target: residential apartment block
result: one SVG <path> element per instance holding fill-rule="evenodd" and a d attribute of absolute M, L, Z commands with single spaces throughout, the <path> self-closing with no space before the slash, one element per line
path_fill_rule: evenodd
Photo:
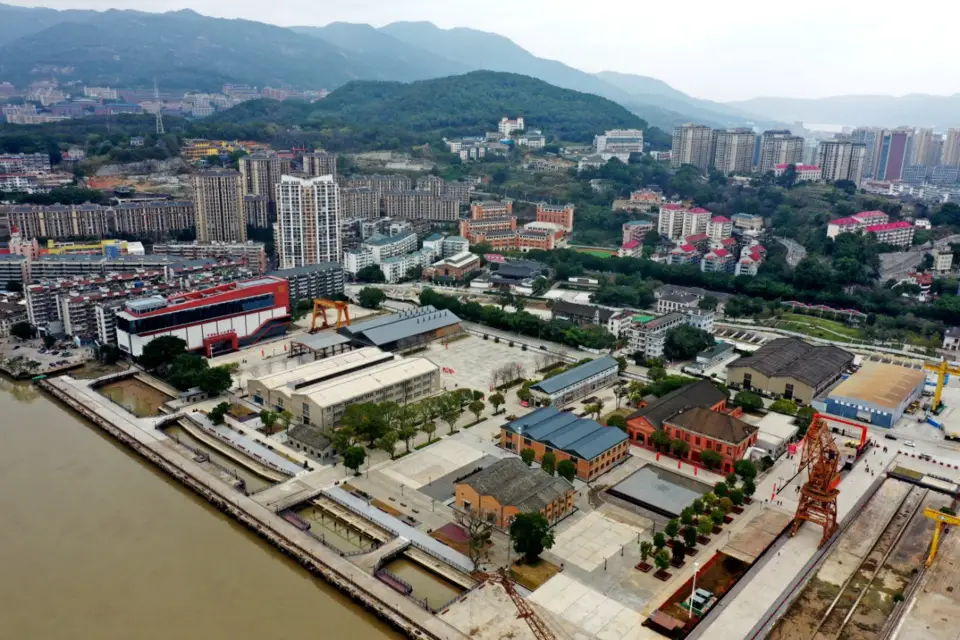
<path fill-rule="evenodd" d="M 318 298 L 328 298 L 344 294 L 344 270 L 342 264 L 331 262 L 325 262 L 288 269 L 284 269 L 270 272 L 266 275 L 286 280 L 289 285 L 289 296 L 291 301 L 308 300 Z"/>
<path fill-rule="evenodd" d="M 266 270 L 267 262 L 265 247 L 263 243 L 249 241 L 242 243 L 163 243 L 153 245 L 153 254 L 157 256 L 168 256 L 175 259 L 190 260 L 201 260 L 232 261 L 246 265 L 260 275 Z"/>
<path fill-rule="evenodd" d="M 280 157 L 276 153 L 256 152 L 255 153 L 243 156 L 238 161 L 239 170 L 241 177 L 242 186 L 245 195 L 261 196 L 266 198 L 270 205 L 275 204 L 276 194 L 276 186 L 279 182 L 282 174 Z"/>
<path fill-rule="evenodd" d="M 192 179 L 194 194 L 197 239 L 201 242 L 243 242 L 247 240 L 243 185 L 240 172 L 229 170 L 207 170 L 194 175 Z"/>
<path fill-rule="evenodd" d="M 906 221 L 898 221 L 877 224 L 866 227 L 865 231 L 876 236 L 879 243 L 903 247 L 907 247 L 911 246 L 915 230 L 914 225 Z"/>
<path fill-rule="evenodd" d="M 761 175 L 774 170 L 777 165 L 801 164 L 803 159 L 804 138 L 794 135 L 788 130 L 769 130 L 763 132 L 760 147 L 760 157 L 758 168 Z"/>
<path fill-rule="evenodd" d="M 883 224 L 889 222 L 889 216 L 882 211 L 875 210 L 873 211 L 866 211 L 857 213 L 850 216 L 829 221 L 827 229 L 827 238 L 834 238 L 838 235 L 844 233 L 852 233 L 864 230 L 871 226 Z"/>
<path fill-rule="evenodd" d="M 341 218 L 345 220 L 357 218 L 374 218 L 380 216 L 381 202 L 380 196 L 370 187 L 345 187 L 340 189 Z"/>
<path fill-rule="evenodd" d="M 372 189 L 379 197 L 387 192 L 400 192 L 409 191 L 413 188 L 409 177 L 399 174 L 390 175 L 372 174 L 367 175 L 357 175 L 342 179 L 342 186 L 349 188 L 355 188 L 364 187 Z"/>
<path fill-rule="evenodd" d="M 681 204 L 671 203 L 662 205 L 658 217 L 658 232 L 663 236 L 676 240 L 699 233 L 706 233 L 711 217 L 710 211 L 697 207 L 690 209 Z"/>
<path fill-rule="evenodd" d="M 713 139 L 713 133 L 710 127 L 688 123 L 674 128 L 671 155 L 671 167 L 678 168 L 685 164 L 692 164 L 702 171 L 706 171 L 712 163 Z"/>
<path fill-rule="evenodd" d="M 303 172 L 309 176 L 318 177 L 326 175 L 331 175 L 335 180 L 338 178 L 337 165 L 337 155 L 320 150 L 316 150 L 313 152 L 305 154 L 302 159 L 303 165 Z"/>
<path fill-rule="evenodd" d="M 28 205 L 0 206 L 0 234 L 10 235 L 14 226 L 27 238 L 48 238 L 57 239 L 80 236 L 107 237 L 123 234 L 157 238 L 172 235 L 180 231 L 194 228 L 196 223 L 194 202 L 188 201 L 159 201 L 155 202 L 133 202 L 112 206 L 90 205 L 52 205 L 48 206 Z"/>
<path fill-rule="evenodd" d="M 280 268 L 286 269 L 327 262 L 340 262 L 342 258 L 342 244 L 340 234 L 341 221 L 339 195 L 339 187 L 332 175 L 309 177 L 302 174 L 298 176 L 284 175 L 277 187 L 277 222 L 275 228 L 276 244 Z"/>
<path fill-rule="evenodd" d="M 833 182 L 841 180 L 848 180 L 860 186 L 863 176 L 863 170 L 866 154 L 866 148 L 865 144 L 859 144 L 846 141 L 824 141 L 819 144 L 817 165 L 821 168 L 821 179 L 828 182 Z"/>
<path fill-rule="evenodd" d="M 753 161 L 756 144 L 756 136 L 753 130 L 745 128 L 726 129 L 714 130 L 712 140 L 712 166 L 725 174 L 736 173 L 750 173 L 753 169 Z"/>
<path fill-rule="evenodd" d="M 459 219 L 460 200 L 456 198 L 438 197 L 427 191 L 401 191 L 387 192 L 383 194 L 383 215 L 400 218 L 439 221 L 454 221 Z"/>

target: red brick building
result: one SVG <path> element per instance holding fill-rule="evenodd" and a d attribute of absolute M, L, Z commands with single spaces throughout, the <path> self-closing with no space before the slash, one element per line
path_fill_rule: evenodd
<path fill-rule="evenodd" d="M 537 222 L 547 222 L 557 224 L 564 228 L 569 234 L 573 229 L 575 208 L 573 204 L 558 206 L 541 203 L 537 205 Z"/>
<path fill-rule="evenodd" d="M 471 219 L 476 220 L 484 220 L 494 218 L 508 217 L 513 215 L 513 202 L 509 200 L 505 202 L 493 201 L 484 201 L 471 204 Z"/>
<path fill-rule="evenodd" d="M 727 473 L 733 471 L 733 466 L 757 440 L 757 428 L 739 419 L 743 411 L 738 408 L 727 408 L 727 395 L 710 381 L 704 380 L 679 389 L 656 400 L 627 418 L 627 431 L 632 444 L 652 449 L 651 435 L 660 429 L 673 440 L 679 439 L 688 444 L 689 450 L 682 458 L 701 465 L 700 453 L 708 449 L 721 455 L 722 462 L 718 470 Z"/>
<path fill-rule="evenodd" d="M 573 485 L 565 479 L 549 475 L 538 469 L 527 467 L 519 458 L 511 457 L 501 460 L 457 482 L 455 486 L 456 505 L 461 511 L 477 513 L 501 529 L 507 529 L 517 514 L 524 513 L 540 513 L 551 523 L 555 523 L 573 510 L 575 491 Z"/>

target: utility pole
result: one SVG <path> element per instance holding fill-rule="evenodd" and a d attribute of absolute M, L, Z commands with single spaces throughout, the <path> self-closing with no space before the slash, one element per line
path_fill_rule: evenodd
<path fill-rule="evenodd" d="M 154 78 L 154 95 L 157 106 L 156 117 L 156 132 L 157 136 L 163 136 L 165 132 L 162 116 L 162 105 L 160 105 L 158 88 L 156 78 Z"/>

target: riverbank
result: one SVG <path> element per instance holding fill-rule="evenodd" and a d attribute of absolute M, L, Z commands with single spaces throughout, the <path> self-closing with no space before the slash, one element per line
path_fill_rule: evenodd
<path fill-rule="evenodd" d="M 334 586 L 376 615 L 410 637 L 461 640 L 464 635 L 410 601 L 304 534 L 271 511 L 240 493 L 168 446 L 164 435 L 158 432 L 150 433 L 158 421 L 169 420 L 170 416 L 149 420 L 138 420 L 124 415 L 117 409 L 89 395 L 83 383 L 69 378 L 39 380 L 36 385 L 83 416 L 206 500 L 222 512 L 232 517 L 312 573 Z"/>

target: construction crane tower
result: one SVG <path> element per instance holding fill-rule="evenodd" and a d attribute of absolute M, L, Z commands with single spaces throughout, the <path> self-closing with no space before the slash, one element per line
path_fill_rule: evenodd
<path fill-rule="evenodd" d="M 156 134 L 159 136 L 165 135 L 165 131 L 162 116 L 162 105 L 160 104 L 158 87 L 155 77 L 154 80 L 154 96 L 157 108 L 156 115 Z"/>
<path fill-rule="evenodd" d="M 794 520 L 789 533 L 792 538 L 805 520 L 823 527 L 823 535 L 819 546 L 823 546 L 837 530 L 837 498 L 838 494 L 840 454 L 827 423 L 827 417 L 815 412 L 802 444 L 803 448 L 798 472 L 809 469 L 809 478 L 800 491 L 800 498 Z"/>
<path fill-rule="evenodd" d="M 960 375 L 960 368 L 950 366 L 947 360 L 944 358 L 941 362 L 935 365 L 931 364 L 924 364 L 924 369 L 933 372 L 937 374 L 937 384 L 931 408 L 931 413 L 936 414 L 940 409 L 942 402 L 942 392 L 945 385 L 947 374 Z"/>

